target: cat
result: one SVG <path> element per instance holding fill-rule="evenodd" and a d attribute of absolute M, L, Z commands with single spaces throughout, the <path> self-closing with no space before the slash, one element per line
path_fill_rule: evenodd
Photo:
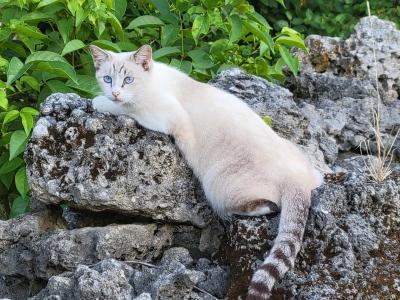
<path fill-rule="evenodd" d="M 93 99 L 93 105 L 96 110 L 116 114 L 126 114 L 137 120 L 139 124 L 149 129 L 172 135 L 181 151 L 201 183 L 207 199 L 216 213 L 223 218 L 236 214 L 241 215 L 256 216 L 274 213 L 281 210 L 279 231 L 269 254 L 254 274 L 249 287 L 247 300 L 269 299 L 274 284 L 294 265 L 295 258 L 300 249 L 309 210 L 311 191 L 322 183 L 322 176 L 315 170 L 306 156 L 291 142 L 278 136 L 264 121 L 243 102 L 235 96 L 212 86 L 194 80 L 185 74 L 167 65 L 153 61 L 151 46 L 145 45 L 134 52 L 115 53 L 101 49 L 95 46 L 90 46 L 96 70 L 96 78 L 104 94 Z"/>

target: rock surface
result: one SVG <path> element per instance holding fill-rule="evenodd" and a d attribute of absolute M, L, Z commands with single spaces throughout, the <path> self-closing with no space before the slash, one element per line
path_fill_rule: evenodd
<path fill-rule="evenodd" d="M 98 211 L 112 211 L 116 213 L 132 215 L 159 220 L 193 224 L 204 227 L 209 220 L 210 211 L 203 198 L 197 182 L 176 148 L 167 136 L 142 129 L 133 119 L 124 116 L 116 117 L 110 115 L 93 112 L 91 103 L 73 94 L 54 94 L 41 106 L 41 115 L 33 132 L 25 157 L 28 167 L 32 197 L 38 199 L 42 202 L 55 204 L 65 203 L 72 207 Z"/>
<path fill-rule="evenodd" d="M 279 214 L 260 218 L 236 218 L 223 222 L 213 216 L 195 179 L 169 137 L 140 128 L 132 119 L 93 112 L 90 102 L 71 94 L 54 94 L 43 104 L 40 116 L 27 149 L 26 156 L 35 212 L 7 221 L 0 221 L 0 297 L 14 299 L 205 299 L 244 297 L 250 276 L 270 247 L 277 232 Z M 325 184 L 314 191 L 303 245 L 295 266 L 275 288 L 273 299 L 400 299 L 400 156 L 397 151 L 393 159 L 393 173 L 382 184 L 371 180 L 365 163 L 375 158 L 360 155 L 359 143 L 373 137 L 372 110 L 378 102 L 374 78 L 373 43 L 377 48 L 381 122 L 381 129 L 384 141 L 391 141 L 400 126 L 399 75 L 400 66 L 399 33 L 391 23 L 374 18 L 362 19 L 349 40 L 312 36 L 307 40 L 311 53 L 310 57 L 302 56 L 302 72 L 297 78 L 289 78 L 285 88 L 235 69 L 223 72 L 211 83 L 234 94 L 247 102 L 259 115 L 272 117 L 272 126 L 278 133 L 300 145 L 320 169 L 329 174 Z M 371 153 L 376 153 L 376 145 L 371 141 Z M 61 211 L 59 203 L 68 204 Z"/>
<path fill-rule="evenodd" d="M 138 300 L 163 299 L 214 299 L 196 285 L 214 292 L 221 297 L 226 291 L 228 287 L 227 280 L 227 271 L 218 266 L 212 266 L 208 260 L 201 260 L 196 265 L 186 249 L 182 248 L 169 248 L 164 254 L 158 265 L 143 264 L 132 262 L 123 263 L 112 259 L 104 260 L 93 266 L 78 265 L 75 271 L 63 273 L 59 275 L 51 277 L 45 289 L 30 299 L 35 300 L 50 299 L 47 297 L 59 297 L 63 299 L 124 299 L 129 300 L 134 299 Z M 215 288 L 215 280 L 218 284 L 218 288 Z"/>

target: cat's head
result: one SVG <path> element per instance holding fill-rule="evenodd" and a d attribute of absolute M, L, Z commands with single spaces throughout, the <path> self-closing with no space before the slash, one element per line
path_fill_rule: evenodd
<path fill-rule="evenodd" d="M 110 51 L 107 51 L 92 45 L 90 47 L 96 70 L 96 78 L 105 96 L 114 101 L 121 104 L 133 104 L 140 93 L 144 84 L 147 80 L 152 68 L 152 51 L 150 45 L 144 45 L 134 52 L 115 53 Z"/>

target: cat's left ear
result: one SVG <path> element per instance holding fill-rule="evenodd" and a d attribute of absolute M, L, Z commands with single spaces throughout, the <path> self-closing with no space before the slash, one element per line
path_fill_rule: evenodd
<path fill-rule="evenodd" d="M 101 64 L 108 60 L 110 56 L 107 51 L 104 50 L 94 45 L 90 45 L 89 47 L 91 51 L 95 66 L 97 70 L 100 68 Z"/>
<path fill-rule="evenodd" d="M 151 69 L 152 65 L 152 50 L 151 46 L 147 45 L 142 45 L 132 56 L 133 60 L 138 64 L 142 66 L 145 71 L 149 71 Z"/>

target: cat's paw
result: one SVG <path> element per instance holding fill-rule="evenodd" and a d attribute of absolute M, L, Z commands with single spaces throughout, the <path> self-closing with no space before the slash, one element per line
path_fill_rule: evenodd
<path fill-rule="evenodd" d="M 99 112 L 107 112 L 116 115 L 126 114 L 126 113 L 123 107 L 115 103 L 105 96 L 96 96 L 92 101 L 92 105 L 94 109 L 95 110 Z"/>
<path fill-rule="evenodd" d="M 96 97 L 92 100 L 92 105 L 94 109 L 95 110 L 101 112 L 107 112 L 107 107 L 109 106 L 109 102 L 112 102 L 106 97 L 101 95 Z"/>

